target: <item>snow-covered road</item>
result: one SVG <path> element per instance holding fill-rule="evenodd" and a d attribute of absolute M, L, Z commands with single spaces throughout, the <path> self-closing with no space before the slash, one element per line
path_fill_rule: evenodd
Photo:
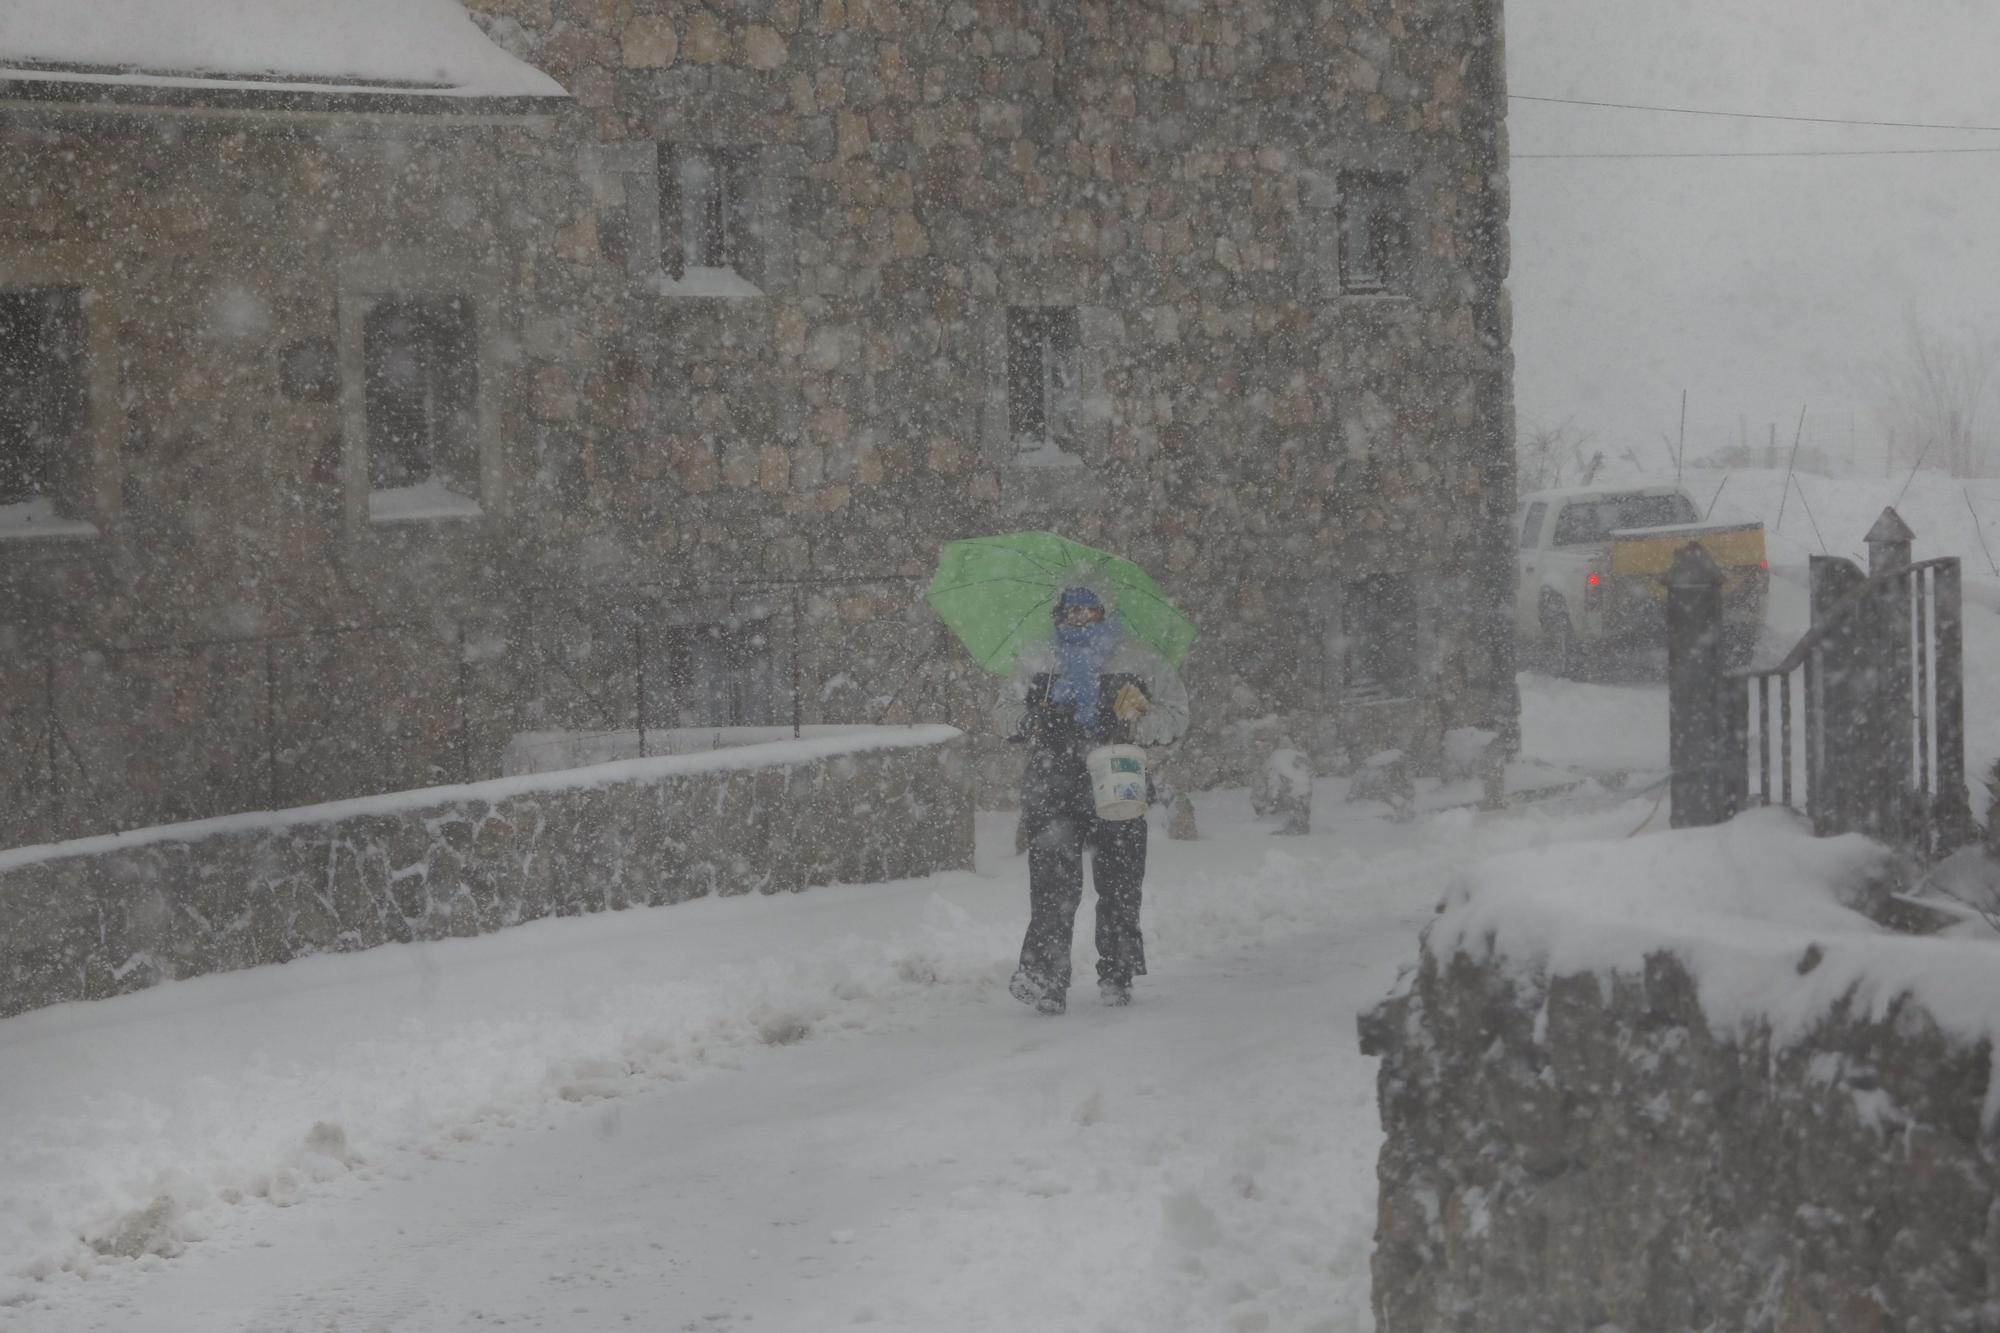
<path fill-rule="evenodd" d="M 1363 1327 L 1372 1156 L 1369 1065 L 1353 1049 L 1351 1013 L 1377 990 L 1402 942 L 1379 930 L 1357 937 L 1311 931 L 1275 947 L 1204 962 L 1150 986 L 1146 1004 L 1121 1012 L 1083 1005 L 1064 1021 L 1038 1021 L 988 991 L 978 1006 L 952 1005 L 933 1022 L 864 1039 L 812 1041 L 754 1068 L 600 1104 L 413 1175 L 262 1220 L 132 1286 L 128 1307 L 71 1326 L 161 1330 L 579 1328 L 1230 1328 Z"/>
<path fill-rule="evenodd" d="M 0 1289 L 0 1325 L 15 1330 L 304 1333 L 529 1328 L 563 1329 L 1365 1329 L 1377 1141 L 1372 1062 L 1356 1052 L 1354 1015 L 1385 991 L 1455 867 L 1500 848 L 1630 829 L 1644 809 L 1589 799 L 1483 817 L 1461 809 L 1395 825 L 1380 808 L 1321 802 L 1315 836 L 1277 839 L 1251 819 L 1238 794 L 1205 803 L 1202 842 L 1157 842 L 1146 913 L 1155 967 L 1130 1010 L 1106 1010 L 1081 991 L 1069 1016 L 1040 1019 L 1005 997 L 1004 980 L 1025 909 L 1025 872 L 1004 817 L 983 817 L 978 873 L 541 923 L 490 937 L 220 976 L 0 1023 L 0 1105 L 11 1125 L 0 1197 L 11 1253 L 45 1275 Z M 107 1247 L 174 1252 L 113 1259 L 73 1241 L 80 1230 Z"/>
<path fill-rule="evenodd" d="M 1067 1017 L 1042 1020 L 1007 999 L 1004 986 L 1025 917 L 1025 872 L 1006 816 L 982 816 L 976 873 L 535 923 L 488 937 L 303 960 L 0 1021 L 0 1329 L 7 1333 L 417 1333 L 510 1326 L 574 1331 L 716 1329 L 1365 1330 L 1377 1128 L 1372 1063 L 1356 1052 L 1354 1020 L 1415 953 L 1415 933 L 1459 868 L 1500 850 L 1664 828 L 1665 687 L 1642 674 L 1583 683 L 1522 675 L 1524 747 L 1538 778 L 1574 776 L 1578 789 L 1488 816 L 1460 808 L 1394 824 L 1383 807 L 1340 803 L 1340 782 L 1322 786 L 1311 837 L 1273 838 L 1239 792 L 1203 795 L 1199 843 L 1155 842 L 1144 914 L 1153 973 L 1129 1010 L 1105 1010 L 1081 987 Z M 1976 776 L 2000 753 L 2000 679 L 1976 666 L 2000 649 L 1995 587 L 1972 575 L 1967 611 L 1969 764 Z M 1764 650 L 1780 655 L 1805 627 L 1803 568 L 1776 569 Z M 1087 901 L 1076 956 L 1089 974 Z"/>
<path fill-rule="evenodd" d="M 1665 690 L 1657 680 L 1562 681 L 1522 675 L 1524 750 L 1583 786 L 1494 816 L 1457 809 L 1399 824 L 1323 785 L 1310 837 L 1278 839 L 1251 817 L 1242 792 L 1203 795 L 1199 843 L 1155 842 L 1144 914 L 1153 969 L 1131 1010 L 1105 1010 L 1081 987 L 1066 1018 L 1038 1019 L 1003 990 L 1025 915 L 1025 872 L 1006 815 L 982 816 L 976 873 L 535 923 L 490 937 L 305 960 L 0 1020 L 0 1329 L 10 1333 L 361 1333 L 472 1329 L 744 1329 L 1365 1330 L 1377 1142 L 1372 1063 L 1355 1050 L 1354 1015 L 1384 993 L 1449 879 L 1468 862 L 1506 849 L 1664 828 Z M 2000 755 L 2000 683 L 1976 669 L 1968 677 L 1972 771 Z M 1802 574 L 1785 568 L 1774 581 L 1766 649 L 1787 647 L 1805 625 Z M 1972 660 L 2000 643 L 2000 620 L 1975 599 L 1966 619 Z M 1076 956 L 1089 974 L 1087 901 Z"/>

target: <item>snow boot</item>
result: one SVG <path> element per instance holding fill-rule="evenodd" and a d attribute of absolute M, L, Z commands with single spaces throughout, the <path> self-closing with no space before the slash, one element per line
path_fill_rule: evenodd
<path fill-rule="evenodd" d="M 1019 1001 L 1034 1008 L 1039 1013 L 1052 1016 L 1065 1014 L 1066 1009 L 1066 998 L 1063 992 L 1055 989 L 1036 979 L 1024 970 L 1017 970 L 1009 982 L 1009 993 Z"/>
<path fill-rule="evenodd" d="M 1132 1000 L 1132 989 L 1130 980 L 1121 981 L 1107 978 L 1099 980 L 1099 989 L 1101 1000 L 1105 1005 L 1117 1007 L 1129 1005 Z"/>

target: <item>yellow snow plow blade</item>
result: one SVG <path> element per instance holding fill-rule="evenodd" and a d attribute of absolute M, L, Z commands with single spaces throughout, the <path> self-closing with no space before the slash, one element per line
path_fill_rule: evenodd
<path fill-rule="evenodd" d="M 1723 570 L 1725 593 L 1742 581 L 1744 575 L 1765 569 L 1764 531 L 1760 523 L 1688 526 L 1628 530 L 1611 533 L 1610 560 L 1611 574 L 1619 580 L 1650 585 L 1656 596 L 1664 597 L 1664 578 L 1677 552 L 1691 541 L 1701 545 Z"/>
<path fill-rule="evenodd" d="M 1671 567 L 1675 554 L 1690 541 L 1700 544 L 1725 572 L 1743 568 L 1762 569 L 1765 560 L 1764 533 L 1760 523 L 1738 525 L 1631 530 L 1612 534 L 1611 569 L 1616 576 L 1663 576 Z"/>

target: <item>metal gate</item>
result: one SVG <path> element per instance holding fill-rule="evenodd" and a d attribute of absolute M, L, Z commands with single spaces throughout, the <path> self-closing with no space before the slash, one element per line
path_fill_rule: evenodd
<path fill-rule="evenodd" d="M 1869 572 L 1840 557 L 1811 558 L 1811 627 L 1790 652 L 1774 666 L 1725 672 L 1720 664 L 1720 572 L 1698 547 L 1683 548 L 1669 577 L 1671 724 L 1675 826 L 1718 823 L 1751 804 L 1780 804 L 1805 813 L 1819 836 L 1858 831 L 1930 859 L 1950 853 L 1974 836 L 1965 780 L 1961 566 L 1957 557 L 1911 561 L 1913 533 L 1891 507 L 1868 532 Z"/>

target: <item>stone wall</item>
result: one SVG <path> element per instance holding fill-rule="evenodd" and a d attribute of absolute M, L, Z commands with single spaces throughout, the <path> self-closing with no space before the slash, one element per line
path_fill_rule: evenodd
<path fill-rule="evenodd" d="M 791 891 L 822 884 L 885 881 L 972 866 L 971 784 L 963 737 L 948 728 L 932 727 L 744 747 L 714 754 L 651 759 L 178 826 L 0 853 L 0 1017 L 55 1003 L 111 996 L 173 979 L 385 944 L 479 934 L 542 917 L 672 903 L 712 895 Z"/>
<path fill-rule="evenodd" d="M 514 729 L 509 692 L 477 617 L 508 598 L 507 515 L 534 503 L 529 426 L 536 359 L 552 317 L 584 289 L 561 234 L 574 223 L 578 182 L 555 98 L 541 112 L 395 111 L 368 104 L 318 110 L 309 98 L 225 106 L 13 101 L 0 91 L 0 290 L 67 285 L 83 292 L 86 426 L 58 451 L 53 504 L 87 528 L 44 537 L 0 530 L 0 846 L 353 796 L 497 774 L 488 758 Z M 452 481 L 477 515 L 417 523 L 371 516 L 360 325 L 377 302 L 399 296 L 461 298 L 469 304 L 479 393 Z"/>
<path fill-rule="evenodd" d="M 944 539 L 1043 526 L 1133 557 L 1155 573 L 1202 627 L 1189 667 L 1198 741 L 1247 716 L 1347 713 L 1342 594 L 1356 578 L 1410 572 L 1418 665 L 1394 684 L 1407 706 L 1372 705 L 1343 718 L 1363 755 L 1391 746 L 1424 753 L 1452 726 L 1511 728 L 1511 361 L 1507 350 L 1504 101 L 1498 5 L 1486 0 L 1358 0 L 1338 5 L 1231 0 L 958 0 L 751 0 L 719 7 L 634 0 L 475 0 L 471 8 L 496 39 L 567 86 L 578 100 L 601 296 L 552 376 L 570 389 L 541 429 L 565 461 L 564 502 L 520 519 L 560 568 L 615 554 L 624 578 L 803 582 L 798 650 L 807 722 L 875 721 L 840 710 L 887 699 L 890 719 L 938 718 L 981 734 L 986 684 L 936 641 L 917 598 Z M 725 147 L 753 164 L 759 243 L 756 296 L 696 297 L 663 277 L 660 152 Z M 1005 326 L 1010 305 L 1074 309 L 1079 327 L 1080 415 L 1064 466 L 1032 466 L 1008 437 Z M 1341 284 L 1341 179 L 1355 169 L 1407 179 L 1408 273 L 1392 293 L 1351 293 Z M 1223 777 L 1220 744 L 1195 745 L 1191 781 Z M 845 672 L 869 687 L 823 699 L 822 685 Z M 933 656 L 908 689 L 900 673 Z"/>
<path fill-rule="evenodd" d="M 1513 501 L 1504 70 L 1498 0 L 953 0 L 741 0 L 724 7 L 634 0 L 479 0 L 469 7 L 494 39 L 560 80 L 573 102 L 444 116 L 394 104 L 101 105 L 0 94 L 0 282 L 78 283 L 89 296 L 90 422 L 64 480 L 64 503 L 98 534 L 0 541 L 0 846 L 496 774 L 508 738 L 524 731 L 942 721 L 974 734 L 991 793 L 1017 757 L 983 734 L 992 683 L 966 663 L 920 598 L 943 540 L 1042 526 L 1138 559 L 1202 629 L 1186 669 L 1196 708 L 1184 784 L 1231 778 L 1229 724 L 1274 714 L 1297 720 L 1316 754 L 1432 753 L 1451 727 L 1514 728 L 1509 521 Z M 481 314 L 476 513 L 389 523 L 370 518 L 356 327 L 374 297 L 409 289 L 469 292 Z M 661 155 L 698 149 L 738 161 L 749 249 L 729 282 L 674 279 L 661 260 L 673 214 Z M 1008 309 L 1048 306 L 1074 313 L 1078 342 L 1064 454 L 1023 453 L 1008 426 Z M 1399 273 L 1388 291 L 1342 283 L 1343 184 L 1362 172 L 1400 181 Z M 1349 592 L 1374 574 L 1405 579 L 1387 688 L 1357 689 Z M 726 718 L 689 677 L 687 644 L 721 632 L 776 685 Z"/>
<path fill-rule="evenodd" d="M 1376 1324 L 1383 1333 L 1564 1333 L 1616 1329 L 1626 1333 L 1880 1333 L 2000 1328 L 2000 1134 L 1990 1120 L 1993 1068 L 1990 1043 L 1951 1036 L 1908 994 L 1876 1012 L 1852 993 L 1804 1031 L 1775 1041 L 1771 1022 L 1725 1031 L 1706 1014 L 1687 966 L 1664 949 L 1633 973 L 1527 976 L 1518 965 L 1472 952 L 1436 957 L 1427 949 L 1411 988 L 1364 1020 L 1364 1047 L 1382 1055 L 1379 1088 L 1384 1131 L 1374 1273 Z M 1820 954 L 1802 948 L 1796 969 L 1812 973 Z"/>

